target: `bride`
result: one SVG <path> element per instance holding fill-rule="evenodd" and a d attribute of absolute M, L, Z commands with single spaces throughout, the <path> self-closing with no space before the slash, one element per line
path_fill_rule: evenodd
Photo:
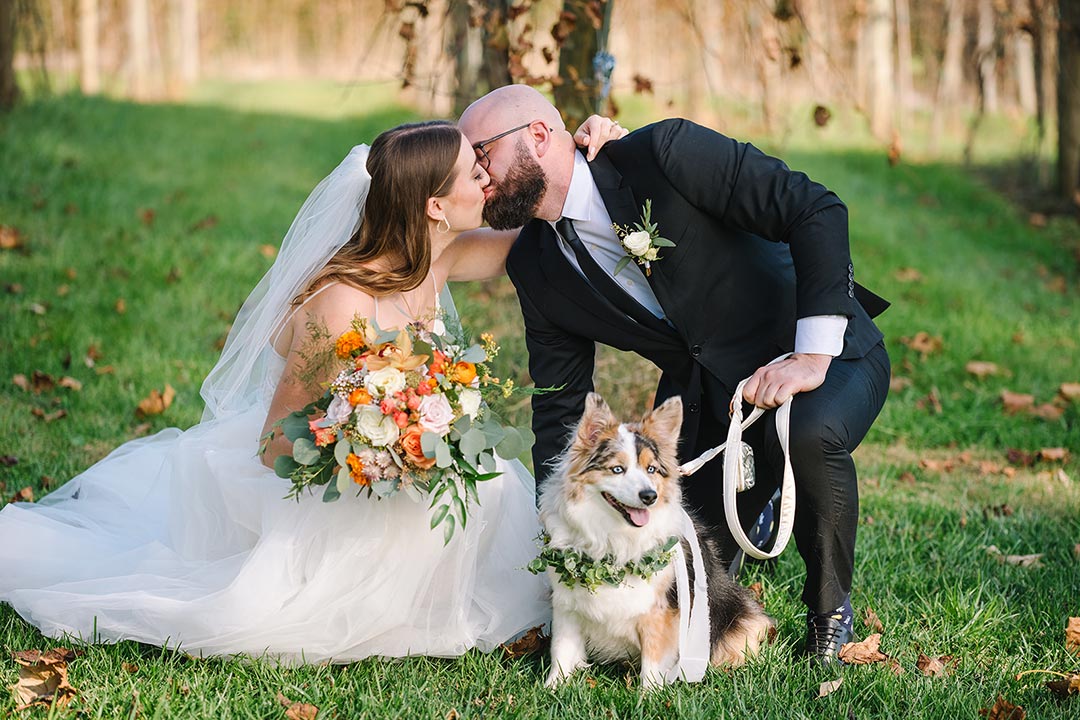
<path fill-rule="evenodd" d="M 500 275 L 514 234 L 479 230 L 489 180 L 474 151 L 455 126 L 443 121 L 399 126 L 378 136 L 370 148 L 358 145 L 312 193 L 291 226 L 275 262 L 241 308 L 220 359 L 201 387 L 206 406 L 202 421 L 184 432 L 174 428 L 126 444 L 36 504 L 15 503 L 0 511 L 0 597 L 46 635 L 100 643 L 130 640 L 181 649 L 191 654 L 267 656 L 286 663 L 349 662 L 371 656 L 456 656 L 473 647 L 488 650 L 551 616 L 543 580 L 526 572 L 538 531 L 533 480 L 521 463 L 500 461 L 501 476 L 478 485 L 480 504 L 470 508 L 470 522 L 444 547 L 442 533 L 430 531 L 427 505 L 401 493 L 380 501 L 347 495 L 332 504 L 308 493 L 298 502 L 284 499 L 291 485 L 266 466 L 290 447 L 279 435 L 260 462 L 259 439 L 272 423 L 317 396 L 297 372 L 309 322 L 321 323 L 336 337 L 357 314 L 388 328 L 438 317 L 436 309 L 453 312 L 445 282 Z M 596 147 L 626 131 L 594 115 L 574 137 Z"/>

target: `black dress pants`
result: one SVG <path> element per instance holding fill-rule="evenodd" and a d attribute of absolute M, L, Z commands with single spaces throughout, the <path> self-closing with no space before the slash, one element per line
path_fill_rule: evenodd
<path fill-rule="evenodd" d="M 842 604 L 851 591 L 858 515 L 858 489 L 856 469 L 851 454 L 860 443 L 884 404 L 890 384 L 890 362 L 883 343 L 877 346 L 861 359 L 832 361 L 823 384 L 813 391 L 796 395 L 793 399 L 789 443 L 797 498 L 793 537 L 808 572 L 801 598 L 811 611 L 828 612 Z M 769 411 L 743 434 L 755 452 L 756 486 L 739 494 L 738 503 L 741 524 L 748 531 L 783 479 L 783 457 L 775 426 L 775 411 Z M 734 557 L 738 547 L 727 528 L 722 501 L 722 457 L 717 458 L 683 481 L 684 497 L 701 519 L 719 529 L 726 561 Z M 679 452 L 684 462 L 725 441 L 728 418 L 716 419 L 706 410 L 701 419 L 694 449 Z M 712 406 L 705 397 L 702 407 Z"/>

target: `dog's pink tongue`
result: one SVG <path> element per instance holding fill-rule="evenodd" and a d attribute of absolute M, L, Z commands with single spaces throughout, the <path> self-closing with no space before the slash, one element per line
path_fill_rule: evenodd
<path fill-rule="evenodd" d="M 644 527 L 649 521 L 649 510 L 641 508 L 626 507 L 627 510 L 632 523 L 638 527 Z"/>

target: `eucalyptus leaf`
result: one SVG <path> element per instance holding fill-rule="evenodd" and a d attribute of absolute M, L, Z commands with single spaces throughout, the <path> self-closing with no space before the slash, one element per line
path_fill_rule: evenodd
<path fill-rule="evenodd" d="M 513 459 L 519 456 L 524 450 L 525 446 L 520 433 L 516 428 L 511 427 L 507 427 L 505 437 L 498 444 L 495 449 L 496 453 L 501 457 L 505 459 Z"/>
<path fill-rule="evenodd" d="M 291 478 L 293 472 L 301 466 L 290 456 L 282 454 L 275 459 L 274 466 L 275 474 L 279 477 L 288 479 Z"/>
<path fill-rule="evenodd" d="M 311 439 L 305 437 L 301 437 L 296 440 L 293 445 L 293 458 L 298 464 L 309 466 L 315 464 L 321 458 L 321 452 Z"/>
<path fill-rule="evenodd" d="M 311 438 L 313 436 L 310 430 L 308 418 L 306 414 L 299 412 L 294 412 L 285 417 L 281 422 L 282 431 L 286 438 L 291 441 L 295 441 L 300 438 Z"/>
<path fill-rule="evenodd" d="M 379 498 L 388 497 L 396 492 L 397 486 L 396 480 L 380 480 L 371 485 L 373 491 Z"/>
<path fill-rule="evenodd" d="M 632 261 L 629 255 L 625 255 L 621 257 L 617 263 L 613 272 L 613 275 L 617 275 L 621 271 Z"/>
<path fill-rule="evenodd" d="M 496 463 L 492 454 L 486 451 L 479 454 L 479 463 L 482 469 L 490 473 L 494 472 L 496 468 Z"/>
<path fill-rule="evenodd" d="M 473 458 L 482 451 L 484 450 L 487 444 L 486 438 L 483 432 L 476 428 L 472 428 L 462 436 L 459 446 L 460 451 L 468 458 Z"/>
<path fill-rule="evenodd" d="M 421 491 L 412 483 L 404 483 L 402 488 L 407 496 L 414 502 L 421 502 L 423 498 Z"/>
<path fill-rule="evenodd" d="M 535 442 L 536 438 L 531 428 L 524 427 L 522 428 L 517 428 L 518 433 L 521 435 L 522 441 L 525 447 L 523 451 L 531 449 Z"/>
<path fill-rule="evenodd" d="M 337 483 L 327 483 L 322 498 L 322 502 L 329 502 L 336 501 L 341 495 L 337 487 Z"/>
<path fill-rule="evenodd" d="M 421 446 L 424 453 L 425 457 L 430 458 L 435 457 L 436 448 L 441 439 L 440 436 L 433 432 L 429 431 L 424 431 L 421 435 Z"/>
<path fill-rule="evenodd" d="M 447 468 L 454 464 L 449 445 L 445 441 L 440 439 L 440 440 L 436 446 L 435 458 L 436 456 L 436 463 L 439 468 Z"/>
<path fill-rule="evenodd" d="M 657 237 L 652 240 L 653 245 L 659 247 L 674 247 L 677 245 L 675 243 L 665 238 Z"/>
<path fill-rule="evenodd" d="M 482 429 L 486 438 L 485 448 L 493 448 L 502 440 L 505 435 L 505 428 L 494 422 L 484 423 Z"/>
<path fill-rule="evenodd" d="M 344 468 L 347 466 L 347 458 L 351 451 L 351 446 L 348 440 L 342 438 L 336 443 L 334 451 L 334 456 L 337 463 Z"/>
<path fill-rule="evenodd" d="M 344 494 L 350 487 L 352 483 L 352 479 L 350 471 L 347 466 L 343 465 L 338 472 L 335 485 L 338 492 Z"/>
<path fill-rule="evenodd" d="M 465 415 L 454 422 L 453 429 L 462 435 L 470 431 L 473 425 L 471 416 Z"/>
<path fill-rule="evenodd" d="M 481 345 L 472 345 L 459 356 L 458 361 L 464 362 L 477 363 L 484 362 L 487 358 L 486 352 Z"/>

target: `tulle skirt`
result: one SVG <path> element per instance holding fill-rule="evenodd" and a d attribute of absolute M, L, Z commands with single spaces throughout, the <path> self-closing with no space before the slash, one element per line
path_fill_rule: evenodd
<path fill-rule="evenodd" d="M 473 647 L 488 650 L 551 617 L 545 581 L 524 569 L 536 552 L 537 519 L 532 478 L 521 464 L 500 462 L 501 477 L 479 484 L 480 507 L 472 507 L 468 525 L 444 547 L 442 530 L 431 531 L 428 505 L 401 494 L 388 499 L 346 496 L 327 504 L 316 494 L 286 501 L 289 483 L 261 465 L 255 451 L 266 409 L 257 408 L 231 418 L 206 422 L 182 432 L 173 428 L 126 444 L 40 502 L 9 504 L 0 514 L 0 598 L 49 637 L 72 636 L 90 642 L 138 641 L 177 648 L 192 654 L 267 656 L 287 663 L 348 662 L 371 656 L 456 656 Z"/>

